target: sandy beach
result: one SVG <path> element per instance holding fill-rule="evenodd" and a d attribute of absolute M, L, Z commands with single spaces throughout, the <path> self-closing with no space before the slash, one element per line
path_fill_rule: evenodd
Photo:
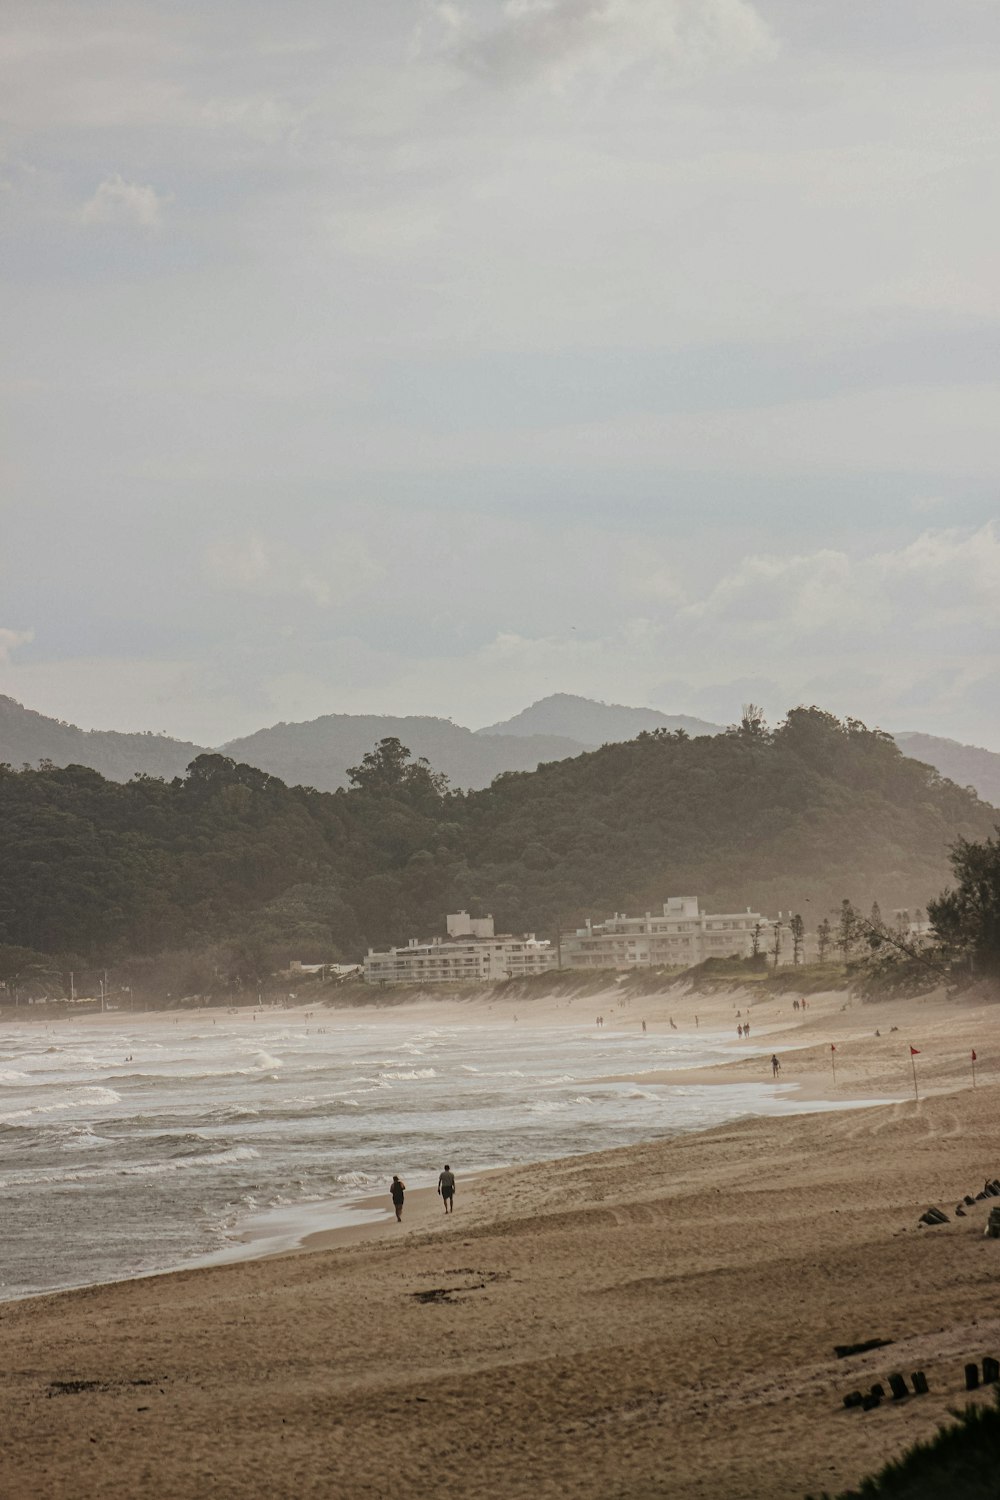
<path fill-rule="evenodd" d="M 1000 1242 L 984 1239 L 985 1203 L 956 1218 L 955 1205 L 1000 1173 L 998 1012 L 984 1002 L 927 1000 L 845 1008 L 843 996 L 819 996 L 799 1015 L 786 998 L 753 1004 L 754 1054 L 698 1073 L 697 1082 L 769 1077 L 772 1051 L 803 1098 L 888 1099 L 869 1108 L 743 1122 L 666 1141 L 491 1173 L 459 1186 L 455 1215 L 446 1219 L 432 1190 L 409 1194 L 402 1226 L 391 1219 L 309 1237 L 302 1252 L 8 1303 L 0 1307 L 6 1354 L 0 1494 L 71 1500 L 192 1500 L 196 1497 L 675 1497 L 780 1500 L 844 1488 L 935 1428 L 963 1398 L 964 1361 L 1000 1352 L 996 1287 Z M 719 995 L 636 1001 L 616 1024 L 728 1025 L 746 997 Z M 894 1371 L 926 1371 L 931 1394 L 865 1413 L 842 1409 L 843 1394 Z M 833 1346 L 879 1337 L 893 1344 L 858 1358 L 837 1358 Z M 917 1227 L 920 1213 L 937 1203 L 951 1216 L 939 1229 Z M 916 1046 L 920 1100 L 914 1100 L 909 1046 Z M 525 1025 L 551 1010 L 523 1002 Z M 980 1052 L 978 1087 L 972 1089 L 970 1051 Z"/>

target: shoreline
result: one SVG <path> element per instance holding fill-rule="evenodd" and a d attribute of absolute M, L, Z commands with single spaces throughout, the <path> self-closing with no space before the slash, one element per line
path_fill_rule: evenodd
<path fill-rule="evenodd" d="M 983 1239 L 987 1205 L 954 1208 L 1000 1171 L 994 1124 L 999 1101 L 1000 1009 L 905 1001 L 882 1009 L 899 1031 L 876 1039 L 868 1009 L 842 1012 L 833 1000 L 784 1047 L 784 1082 L 823 1088 L 835 1044 L 840 1088 L 892 1088 L 892 1103 L 747 1118 L 665 1139 L 460 1178 L 456 1214 L 445 1221 L 433 1187 L 409 1191 L 403 1225 L 360 1226 L 351 1240 L 316 1233 L 301 1250 L 55 1293 L 0 1305 L 10 1371 L 0 1401 L 7 1441 L 0 1456 L 0 1489 L 64 1500 L 188 1500 L 212 1492 L 243 1500 L 319 1500 L 403 1493 L 415 1500 L 554 1500 L 559 1497 L 677 1500 L 787 1500 L 848 1487 L 936 1427 L 964 1397 L 965 1361 L 1000 1354 L 1000 1314 L 994 1309 L 1000 1242 Z M 931 1394 L 866 1413 L 844 1412 L 843 1392 L 916 1368 L 926 1371 Z M 757 1081 L 778 1037 L 761 1026 L 763 1046 L 676 1083 Z M 920 1100 L 905 1099 L 907 1031 L 921 1051 Z M 877 1337 L 892 1342 L 867 1354 L 839 1360 L 833 1346 Z M 963 1064 L 974 1044 L 985 1068 L 974 1091 Z M 929 1203 L 943 1207 L 948 1222 L 931 1230 L 917 1225 Z M 374 1194 L 354 1199 L 370 1212 Z"/>

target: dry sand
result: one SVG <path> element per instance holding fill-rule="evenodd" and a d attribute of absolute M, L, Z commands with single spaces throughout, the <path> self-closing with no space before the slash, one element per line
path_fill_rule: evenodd
<path fill-rule="evenodd" d="M 823 996 L 798 1018 L 786 1000 L 753 1005 L 755 1053 L 713 1076 L 761 1079 L 780 1044 L 784 1082 L 831 1091 L 830 1042 L 838 1047 L 838 1096 L 883 1095 L 896 1102 L 867 1109 L 744 1122 L 667 1142 L 500 1172 L 460 1188 L 455 1215 L 446 1219 L 434 1194 L 409 1194 L 403 1226 L 391 1220 L 356 1237 L 315 1235 L 311 1251 L 5 1304 L 0 1493 L 11 1500 L 193 1500 L 197 1497 L 397 1497 L 590 1497 L 779 1500 L 845 1487 L 933 1429 L 963 1397 L 964 1361 L 1000 1352 L 1000 1241 L 984 1239 L 985 1203 L 937 1229 L 917 1228 L 918 1215 L 932 1202 L 948 1211 L 1000 1171 L 1000 1008 L 933 1000 L 841 1009 L 842 997 Z M 842 1409 L 842 1394 L 894 1371 L 926 1370 L 932 1394 L 866 1413 Z M 717 996 L 710 1000 L 642 999 L 648 1025 L 679 1024 L 727 1025 L 746 997 Z M 845 1361 L 832 1346 L 878 1336 L 893 1346 Z M 913 1101 L 908 1046 L 918 1046 L 922 1099 Z M 551 1020 L 550 1008 L 524 1002 L 520 1014 Z M 980 1052 L 979 1088 L 971 1089 L 970 1048 Z M 640 1025 L 637 1000 L 615 1023 Z"/>

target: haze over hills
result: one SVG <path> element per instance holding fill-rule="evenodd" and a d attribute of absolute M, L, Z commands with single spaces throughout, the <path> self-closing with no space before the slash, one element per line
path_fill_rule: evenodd
<path fill-rule="evenodd" d="M 801 910 L 810 926 L 848 897 L 865 909 L 877 898 L 885 909 L 924 907 L 949 879 L 948 849 L 957 837 L 981 838 L 991 831 L 997 811 L 902 753 L 890 738 L 814 709 L 795 709 L 778 729 L 689 738 L 647 736 L 497 779 L 487 790 L 444 792 L 428 768 L 382 752 L 373 754 L 357 788 L 330 794 L 295 786 L 218 754 L 200 756 L 184 778 L 116 784 L 83 767 L 0 770 L 0 945 L 111 963 L 134 956 L 184 952 L 183 993 L 201 992 L 231 962 L 246 978 L 273 971 L 275 955 L 357 958 L 366 948 L 438 931 L 447 910 L 491 911 L 502 930 L 544 933 L 616 910 L 648 911 L 675 892 L 695 892 L 714 910 Z M 228 957 L 213 947 L 236 944 Z"/>
<path fill-rule="evenodd" d="M 893 736 L 904 754 L 935 767 L 942 774 L 962 786 L 972 786 L 983 800 L 1000 808 L 1000 754 L 983 748 L 966 745 L 951 739 L 914 732 L 905 732 Z"/>
<path fill-rule="evenodd" d="M 503 735 L 478 737 L 474 732 L 451 721 L 433 717 L 332 714 L 305 723 L 282 723 L 223 745 L 222 753 L 278 776 L 288 784 L 302 784 L 329 791 L 348 785 L 347 768 L 359 763 L 363 755 L 384 737 L 397 737 L 418 757 L 426 758 L 436 771 L 444 772 L 455 787 L 483 788 L 503 771 L 534 770 L 542 761 L 567 759 L 587 748 L 571 739 L 552 735 Z"/>
<path fill-rule="evenodd" d="M 693 737 L 720 734 L 722 726 L 687 715 L 670 715 L 651 709 L 604 703 L 558 692 L 536 702 L 512 718 L 475 731 L 437 717 L 331 714 L 300 723 L 280 723 L 226 743 L 221 752 L 294 784 L 330 791 L 347 785 L 347 771 L 381 738 L 393 735 L 447 776 L 455 788 L 480 789 L 504 772 L 533 770 L 541 763 L 573 757 L 606 743 L 619 743 L 651 729 L 683 730 Z M 138 774 L 170 778 L 181 775 L 194 758 L 210 748 L 158 734 L 84 730 L 26 708 L 11 698 L 0 696 L 0 762 L 18 766 L 48 760 L 58 766 L 77 764 L 97 771 L 112 780 L 125 781 Z M 960 785 L 971 785 L 982 799 L 1000 807 L 1000 753 L 917 732 L 905 732 L 894 737 L 904 755 L 925 762 Z"/>
<path fill-rule="evenodd" d="M 58 766 L 77 764 L 96 770 L 111 780 L 124 781 L 139 773 L 169 778 L 182 774 L 187 766 L 205 747 L 151 732 L 88 731 L 29 709 L 7 696 L 0 695 L 0 762 L 14 766 L 31 765 L 47 760 Z"/>
<path fill-rule="evenodd" d="M 555 735 L 570 738 L 582 748 L 596 748 L 603 744 L 620 742 L 632 739 L 642 732 L 662 728 L 672 732 L 680 729 L 693 736 L 718 734 L 723 726 L 686 715 L 669 715 L 650 708 L 638 708 L 600 702 L 576 695 L 555 693 L 533 704 L 510 719 L 478 730 L 477 734 L 485 736 L 516 736 Z"/>

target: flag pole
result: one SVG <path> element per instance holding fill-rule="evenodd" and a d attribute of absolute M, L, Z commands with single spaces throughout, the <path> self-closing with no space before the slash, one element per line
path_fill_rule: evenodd
<path fill-rule="evenodd" d="M 971 1053 L 972 1079 L 973 1088 L 976 1088 L 976 1067 L 977 1055 L 975 1050 L 973 1049 Z"/>
<path fill-rule="evenodd" d="M 913 1075 L 915 1101 L 919 1102 L 919 1098 L 916 1072 L 915 1065 L 915 1049 L 910 1048 L 911 1056 L 911 1064 Z"/>
<path fill-rule="evenodd" d="M 831 1044 L 831 1060 L 833 1076 L 833 1082 L 836 1086 L 836 1048 L 834 1044 Z"/>

